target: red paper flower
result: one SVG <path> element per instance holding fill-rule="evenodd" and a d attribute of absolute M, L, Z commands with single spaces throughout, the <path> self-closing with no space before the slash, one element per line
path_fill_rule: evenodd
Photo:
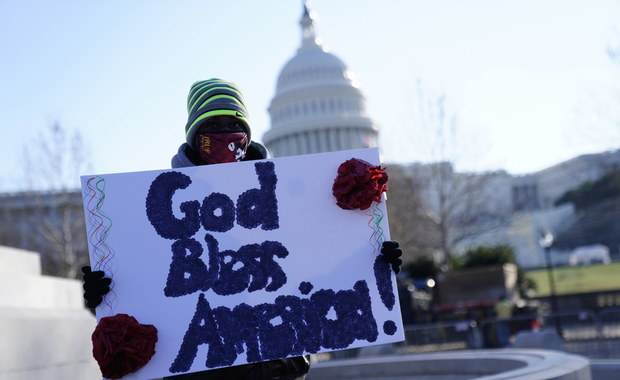
<path fill-rule="evenodd" d="M 357 209 L 364 210 L 369 208 L 373 201 L 381 202 L 381 194 L 387 190 L 388 174 L 379 166 L 375 166 L 365 161 L 354 158 L 342 163 L 338 169 L 338 175 L 335 180 L 332 188 L 333 194 L 337 200 L 337 205 L 346 210 Z"/>
<path fill-rule="evenodd" d="M 101 319 L 92 335 L 93 349 L 93 356 L 97 361 L 104 377 L 111 379 L 118 379 L 143 367 L 155 353 L 155 344 L 157 340 L 157 329 L 152 325 L 142 325 L 133 317 L 126 314 L 118 314 L 111 317 L 105 317 Z"/>

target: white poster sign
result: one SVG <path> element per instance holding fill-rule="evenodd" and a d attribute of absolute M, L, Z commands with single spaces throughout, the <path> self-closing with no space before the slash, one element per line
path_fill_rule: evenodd
<path fill-rule="evenodd" d="M 125 313 L 143 324 L 157 328 L 155 354 L 145 366 L 123 378 L 130 379 L 148 379 L 292 356 L 401 341 L 404 337 L 394 275 L 389 265 L 377 259 L 382 241 L 390 239 L 385 199 L 364 210 L 345 210 L 337 205 L 332 189 L 339 165 L 354 157 L 379 166 L 378 152 L 375 148 L 321 154 L 145 172 L 82 176 L 82 185 L 92 270 L 102 270 L 113 280 L 112 289 L 97 308 L 97 319 Z"/>

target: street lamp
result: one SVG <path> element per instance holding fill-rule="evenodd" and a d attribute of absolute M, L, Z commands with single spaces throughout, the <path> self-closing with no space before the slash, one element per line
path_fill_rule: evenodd
<path fill-rule="evenodd" d="M 539 243 L 540 247 L 544 249 L 545 254 L 546 268 L 548 276 L 552 314 L 555 316 L 557 332 L 561 338 L 563 337 L 562 330 L 561 322 L 560 318 L 558 314 L 559 310 L 556 297 L 556 291 L 554 278 L 553 273 L 553 266 L 551 256 L 551 247 L 553 243 L 554 239 L 553 234 L 549 231 L 542 231 L 540 236 Z"/>

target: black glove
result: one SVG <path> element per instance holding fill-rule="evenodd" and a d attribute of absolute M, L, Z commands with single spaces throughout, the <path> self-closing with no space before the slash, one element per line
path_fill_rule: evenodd
<path fill-rule="evenodd" d="M 86 304 L 88 308 L 93 309 L 101 303 L 104 295 L 106 295 L 110 290 L 111 279 L 105 276 L 104 271 L 92 271 L 90 266 L 85 266 L 81 268 L 83 275 L 84 282 L 83 286 L 84 292 L 84 298 L 87 302 Z"/>
<path fill-rule="evenodd" d="M 391 265 L 394 272 L 397 274 L 400 272 L 400 267 L 402 263 L 402 259 L 399 258 L 402 256 L 402 251 L 399 247 L 399 243 L 395 241 L 385 241 L 382 245 L 381 252 L 383 260 Z"/>

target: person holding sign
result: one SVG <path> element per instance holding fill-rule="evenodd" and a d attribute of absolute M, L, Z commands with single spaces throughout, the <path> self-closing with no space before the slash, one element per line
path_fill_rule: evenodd
<path fill-rule="evenodd" d="M 172 159 L 172 167 L 176 168 L 254 160 L 269 158 L 265 147 L 251 139 L 251 131 L 246 110 L 241 93 L 235 84 L 216 78 L 194 83 L 191 87 L 188 99 L 188 109 L 189 117 L 185 128 L 186 142 L 181 145 L 177 153 Z M 285 380 L 304 379 L 310 367 L 308 358 L 304 356 L 288 358 L 248 364 L 174 376 L 164 378 L 177 380 L 190 379 L 206 380 L 215 379 L 274 379 Z M 90 309 L 100 304 L 105 296 L 110 290 L 111 279 L 102 271 L 91 271 L 91 267 L 84 267 L 84 296 Z M 398 257 L 402 254 L 397 242 L 384 242 L 381 251 L 383 259 L 391 264 L 394 271 L 398 274 L 402 260 Z"/>

